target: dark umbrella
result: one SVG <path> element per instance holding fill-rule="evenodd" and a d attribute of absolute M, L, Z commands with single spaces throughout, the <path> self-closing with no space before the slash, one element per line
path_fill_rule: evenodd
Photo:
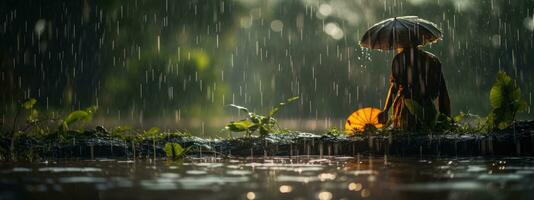
<path fill-rule="evenodd" d="M 430 43 L 434 43 L 442 37 L 441 31 L 437 28 L 435 24 L 426 20 L 420 18 L 416 16 L 405 16 L 401 17 L 397 17 L 384 20 L 374 25 L 365 33 L 360 42 L 360 46 L 373 49 L 389 50 L 399 48 L 403 48 L 419 46 L 423 46 Z"/>

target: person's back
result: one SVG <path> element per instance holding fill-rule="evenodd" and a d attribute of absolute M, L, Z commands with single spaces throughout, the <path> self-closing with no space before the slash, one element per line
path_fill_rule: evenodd
<path fill-rule="evenodd" d="M 392 120 L 394 128 L 407 129 L 418 129 L 421 125 L 421 121 L 432 120 L 431 116 L 419 116 L 420 118 L 409 112 L 409 110 L 406 106 L 406 100 L 410 99 L 416 102 L 425 108 L 433 107 L 440 113 L 450 116 L 450 105 L 448 93 L 441 69 L 441 64 L 435 56 L 427 52 L 414 48 L 409 48 L 403 50 L 395 56 L 392 64 L 391 85 L 386 100 L 384 111 L 379 116 L 379 121 L 386 121 L 383 113 L 387 113 L 390 107 L 393 106 Z"/>
<path fill-rule="evenodd" d="M 418 101 L 427 100 L 432 101 L 438 97 L 441 86 L 445 84 L 443 78 L 441 70 L 441 64 L 435 56 L 428 52 L 420 50 L 416 48 L 412 48 L 404 50 L 395 56 L 392 65 L 392 82 L 396 83 L 399 86 L 403 87 L 403 92 L 404 96 Z"/>

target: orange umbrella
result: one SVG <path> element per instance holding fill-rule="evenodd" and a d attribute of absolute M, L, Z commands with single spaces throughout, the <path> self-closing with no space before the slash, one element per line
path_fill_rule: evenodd
<path fill-rule="evenodd" d="M 382 128 L 383 124 L 379 123 L 378 119 L 378 115 L 381 111 L 381 110 L 377 108 L 367 107 L 368 108 L 363 108 L 356 111 L 351 114 L 348 118 L 345 125 L 345 133 L 348 135 L 352 135 L 356 132 L 363 132 L 368 128 Z"/>

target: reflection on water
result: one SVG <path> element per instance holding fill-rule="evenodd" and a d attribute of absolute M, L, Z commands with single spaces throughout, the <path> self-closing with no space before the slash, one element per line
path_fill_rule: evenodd
<path fill-rule="evenodd" d="M 330 157 L 321 159 L 306 156 L 304 157 L 283 157 L 247 159 L 194 158 L 181 161 L 164 161 L 150 162 L 146 161 L 128 162 L 114 160 L 53 162 L 29 164 L 25 163 L 11 164 L 4 163 L 0 165 L 0 199 L 117 199 L 284 199 L 383 199 L 530 199 L 534 199 L 534 158 L 444 158 L 425 160 L 408 158 L 346 157 Z"/>

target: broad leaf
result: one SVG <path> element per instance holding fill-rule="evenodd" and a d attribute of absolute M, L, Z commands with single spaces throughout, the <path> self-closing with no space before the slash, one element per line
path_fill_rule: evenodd
<path fill-rule="evenodd" d="M 237 132 L 250 131 L 256 124 L 247 119 L 244 120 L 234 121 L 228 123 L 225 128 L 233 132 Z"/>
<path fill-rule="evenodd" d="M 520 111 L 524 111 L 528 106 L 526 102 L 521 97 L 521 90 L 513 80 L 513 79 L 504 72 L 500 71 L 497 75 L 497 78 L 490 91 L 490 95 L 489 97 L 492 110 L 490 114 L 487 119 L 487 128 L 492 129 L 504 129 L 508 127 L 515 119 L 516 113 Z"/>
<path fill-rule="evenodd" d="M 91 114 L 85 111 L 81 110 L 77 110 L 68 114 L 67 117 L 64 118 L 63 123 L 65 123 L 67 126 L 79 121 L 90 121 L 91 119 Z"/>
<path fill-rule="evenodd" d="M 493 86 L 490 91 L 490 104 L 492 108 L 499 108 L 502 104 L 504 100 L 503 90 L 503 86 L 501 84 L 497 84 Z"/>

